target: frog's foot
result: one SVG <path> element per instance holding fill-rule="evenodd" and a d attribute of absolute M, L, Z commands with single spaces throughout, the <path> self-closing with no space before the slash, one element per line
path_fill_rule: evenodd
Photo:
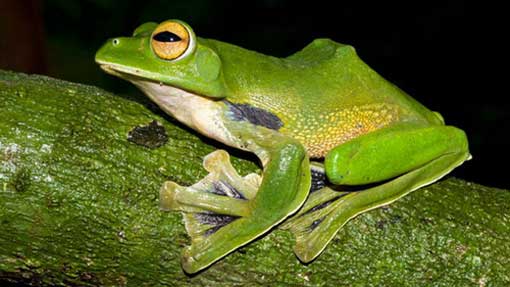
<path fill-rule="evenodd" d="M 184 212 L 184 220 L 186 229 L 191 238 L 193 244 L 203 241 L 223 227 L 243 216 L 247 216 L 250 210 L 248 205 L 250 199 L 254 198 L 260 182 L 260 176 L 253 173 L 243 177 L 239 175 L 230 163 L 228 153 L 222 150 L 218 150 L 211 153 L 204 158 L 204 167 L 209 173 L 205 178 L 191 186 L 184 187 L 170 181 L 165 182 L 160 192 L 160 205 L 161 209 L 166 211 L 171 210 Z"/>
<path fill-rule="evenodd" d="M 296 256 L 303 262 L 309 262 L 319 255 L 329 242 L 334 236 L 338 230 L 338 217 L 342 214 L 337 211 L 345 204 L 345 198 L 349 197 L 352 192 L 341 191 L 337 191 L 325 186 L 322 183 L 318 185 L 319 189 L 314 190 L 312 185 L 311 193 L 298 213 L 282 224 L 279 228 L 289 230 L 294 234 L 296 242 L 294 249 Z M 320 167 L 316 166 L 312 168 L 312 175 L 324 174 Z M 322 179 L 319 175 L 312 178 L 312 182 Z"/>
<path fill-rule="evenodd" d="M 235 233 L 234 225 L 241 222 L 243 218 L 249 217 L 252 210 L 251 201 L 255 196 L 260 185 L 261 177 L 253 173 L 242 178 L 231 165 L 228 153 L 222 150 L 218 150 L 204 157 L 204 167 L 209 173 L 206 177 L 188 188 L 169 181 L 164 184 L 160 192 L 160 206 L 162 210 L 182 211 L 186 229 L 188 234 L 191 238 L 191 245 L 184 250 L 182 256 L 182 265 L 186 272 L 193 273 L 208 266 L 223 255 L 213 251 L 220 246 L 232 245 L 229 252 L 243 244 L 231 238 Z"/>
<path fill-rule="evenodd" d="M 230 164 L 228 154 L 224 151 L 216 151 L 206 157 L 204 161 L 204 166 L 210 173 L 198 183 L 188 187 L 182 187 L 172 182 L 166 182 L 161 191 L 161 209 L 183 211 L 186 228 L 191 238 L 191 245 L 184 249 L 182 255 L 182 267 L 188 273 L 194 273 L 209 266 L 227 254 L 259 237 L 281 222 L 299 209 L 306 199 L 310 186 L 310 170 L 309 163 L 304 147 L 290 140 L 283 139 L 276 147 L 267 149 L 268 159 L 265 163 L 262 177 L 253 174 L 243 177 L 239 176 Z"/>

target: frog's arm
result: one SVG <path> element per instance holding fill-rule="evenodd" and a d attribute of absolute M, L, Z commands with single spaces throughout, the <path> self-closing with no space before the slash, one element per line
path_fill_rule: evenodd
<path fill-rule="evenodd" d="M 300 143 L 271 131 L 271 136 L 253 139 L 257 154 L 261 157 L 264 169 L 262 179 L 259 186 L 260 177 L 252 173 L 242 179 L 230 164 L 226 151 L 216 151 L 206 157 L 203 165 L 210 173 L 201 181 L 190 187 L 182 187 L 172 182 L 166 182 L 161 191 L 161 208 L 183 211 L 187 231 L 193 243 L 183 251 L 182 264 L 185 272 L 194 273 L 205 268 L 235 249 L 255 239 L 296 211 L 304 203 L 310 187 L 310 172 L 309 161 L 304 148 Z"/>
<path fill-rule="evenodd" d="M 291 230 L 296 236 L 295 254 L 304 262 L 309 262 L 321 253 L 337 232 L 348 220 L 363 212 L 388 204 L 421 187 L 438 180 L 470 157 L 466 137 L 463 131 L 450 126 L 413 127 L 409 125 L 386 129 L 364 135 L 333 149 L 327 156 L 325 162 L 325 172 L 332 183 L 339 185 L 362 185 L 382 182 L 377 186 L 354 192 L 340 192 L 326 187 L 311 194 L 301 211 L 283 227 Z"/>

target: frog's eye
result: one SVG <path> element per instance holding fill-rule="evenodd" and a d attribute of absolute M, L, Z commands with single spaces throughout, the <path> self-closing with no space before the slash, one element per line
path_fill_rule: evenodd
<path fill-rule="evenodd" d="M 162 23 L 153 31 L 151 38 L 151 45 L 153 50 L 159 58 L 167 60 L 173 60 L 181 58 L 187 55 L 193 49 L 194 43 L 194 35 L 190 28 L 177 21 L 171 20 Z"/>

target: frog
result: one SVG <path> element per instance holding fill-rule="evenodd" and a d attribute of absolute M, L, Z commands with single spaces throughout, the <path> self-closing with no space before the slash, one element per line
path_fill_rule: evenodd
<path fill-rule="evenodd" d="M 295 239 L 293 250 L 299 260 L 306 264 L 317 258 L 347 222 L 360 214 L 392 203 L 413 191 L 437 181 L 470 158 L 467 136 L 463 130 L 446 124 L 440 113 L 430 110 L 369 67 L 358 55 L 352 46 L 324 38 L 315 39 L 301 50 L 283 58 L 270 56 L 214 39 L 197 37 L 189 24 L 175 18 L 158 23 L 150 22 L 140 25 L 130 37 L 111 38 L 96 52 L 95 61 L 105 72 L 131 82 L 163 111 L 201 135 L 226 145 L 204 157 L 203 165 L 208 174 L 192 186 L 183 186 L 171 181 L 162 182 L 159 198 L 160 210 L 182 212 L 185 228 L 192 242 L 181 251 L 181 266 L 187 274 L 197 273 L 240 248 L 278 228 L 290 231 Z M 231 164 L 228 148 L 238 149 L 254 154 L 259 162 L 261 171 L 241 176 Z"/>

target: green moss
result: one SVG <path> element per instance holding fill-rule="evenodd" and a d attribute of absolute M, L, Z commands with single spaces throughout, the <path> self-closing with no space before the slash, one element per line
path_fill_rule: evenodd
<path fill-rule="evenodd" d="M 191 184 L 206 174 L 201 165 L 203 157 L 215 149 L 225 147 L 197 135 L 151 107 L 144 97 L 130 98 L 110 94 L 98 88 L 65 82 L 44 77 L 0 72 L 0 108 L 2 115 L 0 122 L 0 279 L 49 286 L 217 286 L 431 286 L 510 286 L 510 192 L 481 186 L 455 179 L 448 179 L 425 189 L 421 189 L 390 206 L 366 213 L 347 224 L 319 258 L 311 264 L 302 265 L 292 253 L 293 239 L 289 233 L 278 230 L 235 252 L 198 275 L 189 278 L 183 273 L 179 263 L 180 249 L 189 243 L 179 214 L 159 212 L 158 193 L 161 183 L 169 178 L 183 184 Z M 128 133 L 135 127 L 145 125 L 155 120 L 163 125 L 169 139 L 164 145 L 150 149 L 128 141 Z M 257 166 L 248 155 L 229 149 L 234 155 L 234 166 L 243 173 L 258 171 Z"/>

